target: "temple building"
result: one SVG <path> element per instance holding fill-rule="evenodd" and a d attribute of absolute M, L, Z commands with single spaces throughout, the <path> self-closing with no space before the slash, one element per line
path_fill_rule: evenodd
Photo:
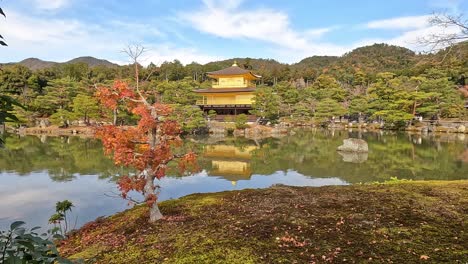
<path fill-rule="evenodd" d="M 195 92 L 199 94 L 202 98 L 196 102 L 202 109 L 205 112 L 212 110 L 216 111 L 217 115 L 228 115 L 249 114 L 249 110 L 251 110 L 252 101 L 254 96 L 254 92 L 256 88 L 256 80 L 262 77 L 254 74 L 251 71 L 240 68 L 235 61 L 231 67 L 216 71 L 211 72 L 207 72 L 208 77 L 214 79 L 213 83 L 211 88 L 196 90 Z"/>

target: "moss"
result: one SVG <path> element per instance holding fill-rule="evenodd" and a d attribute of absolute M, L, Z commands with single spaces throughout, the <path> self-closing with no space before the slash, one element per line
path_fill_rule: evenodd
<path fill-rule="evenodd" d="M 84 260 L 88 260 L 93 259 L 98 256 L 101 252 L 105 251 L 105 248 L 101 246 L 97 245 L 93 245 L 91 246 L 86 248 L 82 251 L 70 256 L 69 258 L 73 260 L 81 259 Z"/>
<path fill-rule="evenodd" d="M 196 251 L 187 252 L 186 254 L 180 254 L 172 261 L 168 261 L 168 263 L 184 264 L 201 263 L 216 263 L 251 264 L 258 263 L 258 260 L 254 256 L 250 255 L 250 249 L 244 248 L 239 250 L 235 250 L 227 248 L 220 247 L 216 247 L 208 250 Z"/>
<path fill-rule="evenodd" d="M 152 248 L 148 248 L 142 247 L 138 245 L 130 245 L 125 247 L 120 250 L 107 252 L 101 255 L 99 260 L 103 263 L 113 264 L 128 263 L 138 263 L 145 262 L 161 258 L 159 250 Z"/>
<path fill-rule="evenodd" d="M 434 182 L 403 181 L 394 179 L 390 183 L 367 185 L 314 187 L 299 187 L 277 186 L 266 189 L 255 189 L 207 194 L 196 194 L 160 203 L 165 218 L 153 224 L 147 224 L 148 210 L 145 206 L 139 206 L 105 219 L 101 219 L 84 227 L 68 239 L 60 249 L 65 255 L 90 259 L 92 263 L 267 263 L 349 262 L 365 262 L 371 259 L 377 262 L 416 263 L 421 261 L 420 256 L 429 256 L 428 263 L 455 263 L 468 261 L 466 246 L 468 225 L 468 181 Z"/>

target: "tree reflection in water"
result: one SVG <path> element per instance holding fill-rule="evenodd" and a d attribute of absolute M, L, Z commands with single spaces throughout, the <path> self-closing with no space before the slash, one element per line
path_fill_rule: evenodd
<path fill-rule="evenodd" d="M 235 183 L 240 180 L 248 180 L 254 175 L 270 175 L 276 172 L 295 171 L 306 176 L 317 178 L 336 177 L 350 183 L 381 181 L 394 177 L 417 180 L 445 180 L 466 179 L 468 175 L 468 167 L 466 149 L 468 149 L 468 136 L 454 134 L 432 135 L 408 134 L 383 131 L 362 133 L 361 132 L 335 131 L 311 129 L 312 130 L 298 130 L 294 135 L 260 140 L 251 140 L 243 138 L 192 138 L 186 140 L 186 145 L 196 145 L 200 153 L 199 158 L 200 166 L 211 176 L 219 177 Z M 128 169 L 115 166 L 112 161 L 103 155 L 101 143 L 96 139 L 73 137 L 45 137 L 9 135 L 6 140 L 6 148 L 0 151 L 0 172 L 14 172 L 19 175 L 26 175 L 31 172 L 46 171 L 53 181 L 71 181 L 77 175 L 96 175 L 104 179 L 114 179 L 125 173 L 129 173 Z M 339 153 L 335 149 L 348 137 L 362 138 L 368 142 L 370 151 L 365 156 Z M 173 177 L 180 177 L 178 170 L 174 169 L 168 174 Z"/>

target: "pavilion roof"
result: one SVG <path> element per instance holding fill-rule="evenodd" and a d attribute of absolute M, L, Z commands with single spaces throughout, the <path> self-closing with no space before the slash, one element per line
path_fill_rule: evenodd
<path fill-rule="evenodd" d="M 207 89 L 203 89 L 193 90 L 197 93 L 223 93 L 240 92 L 252 92 L 256 90 L 255 88 L 209 88 Z"/>
<path fill-rule="evenodd" d="M 254 74 L 249 70 L 243 69 L 238 66 L 236 62 L 232 65 L 233 66 L 223 69 L 217 71 L 207 72 L 208 75 L 216 76 L 221 75 L 250 75 L 256 79 L 261 78 L 261 76 L 259 75 Z"/>

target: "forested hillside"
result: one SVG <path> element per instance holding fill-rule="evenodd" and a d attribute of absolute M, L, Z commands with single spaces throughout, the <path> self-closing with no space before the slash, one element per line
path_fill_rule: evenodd
<path fill-rule="evenodd" d="M 340 57 L 328 56 L 313 56 L 291 65 L 285 64 L 269 59 L 238 58 L 201 64 L 195 63 L 184 65 L 177 60 L 156 65 L 151 63 L 148 67 L 140 67 L 139 76 L 144 81 L 143 88 L 152 100 L 176 105 L 178 118 L 184 120 L 184 127 L 188 130 L 203 125 L 203 114 L 194 106 L 196 99 L 193 90 L 208 87 L 210 83 L 205 72 L 222 69 L 237 61 L 238 65 L 264 77 L 258 83 L 257 95 L 253 113 L 271 120 L 276 120 L 282 117 L 325 121 L 337 116 L 348 115 L 363 117 L 373 120 L 383 120 L 392 125 L 404 123 L 417 115 L 427 118 L 467 118 L 463 95 L 467 96 L 466 76 L 468 72 L 468 41 L 434 54 L 417 54 L 405 48 L 383 44 L 379 44 L 358 48 Z M 111 120 L 111 114 L 104 111 L 94 96 L 99 86 L 111 86 L 115 79 L 125 80 L 132 84 L 134 79 L 132 66 L 119 66 L 108 61 L 87 57 L 82 57 L 63 63 L 46 62 L 35 59 L 28 59 L 16 64 L 2 65 L 0 73 L 0 93 L 10 94 L 26 108 L 17 107 L 15 113 L 24 125 L 34 125 L 39 118 L 48 118 L 54 123 L 65 126 L 76 119 L 88 124 L 97 120 Z M 124 109 L 119 109 L 118 122 L 122 124 L 134 122 L 131 114 Z M 262 105 L 268 105 L 267 109 L 262 109 Z"/>

